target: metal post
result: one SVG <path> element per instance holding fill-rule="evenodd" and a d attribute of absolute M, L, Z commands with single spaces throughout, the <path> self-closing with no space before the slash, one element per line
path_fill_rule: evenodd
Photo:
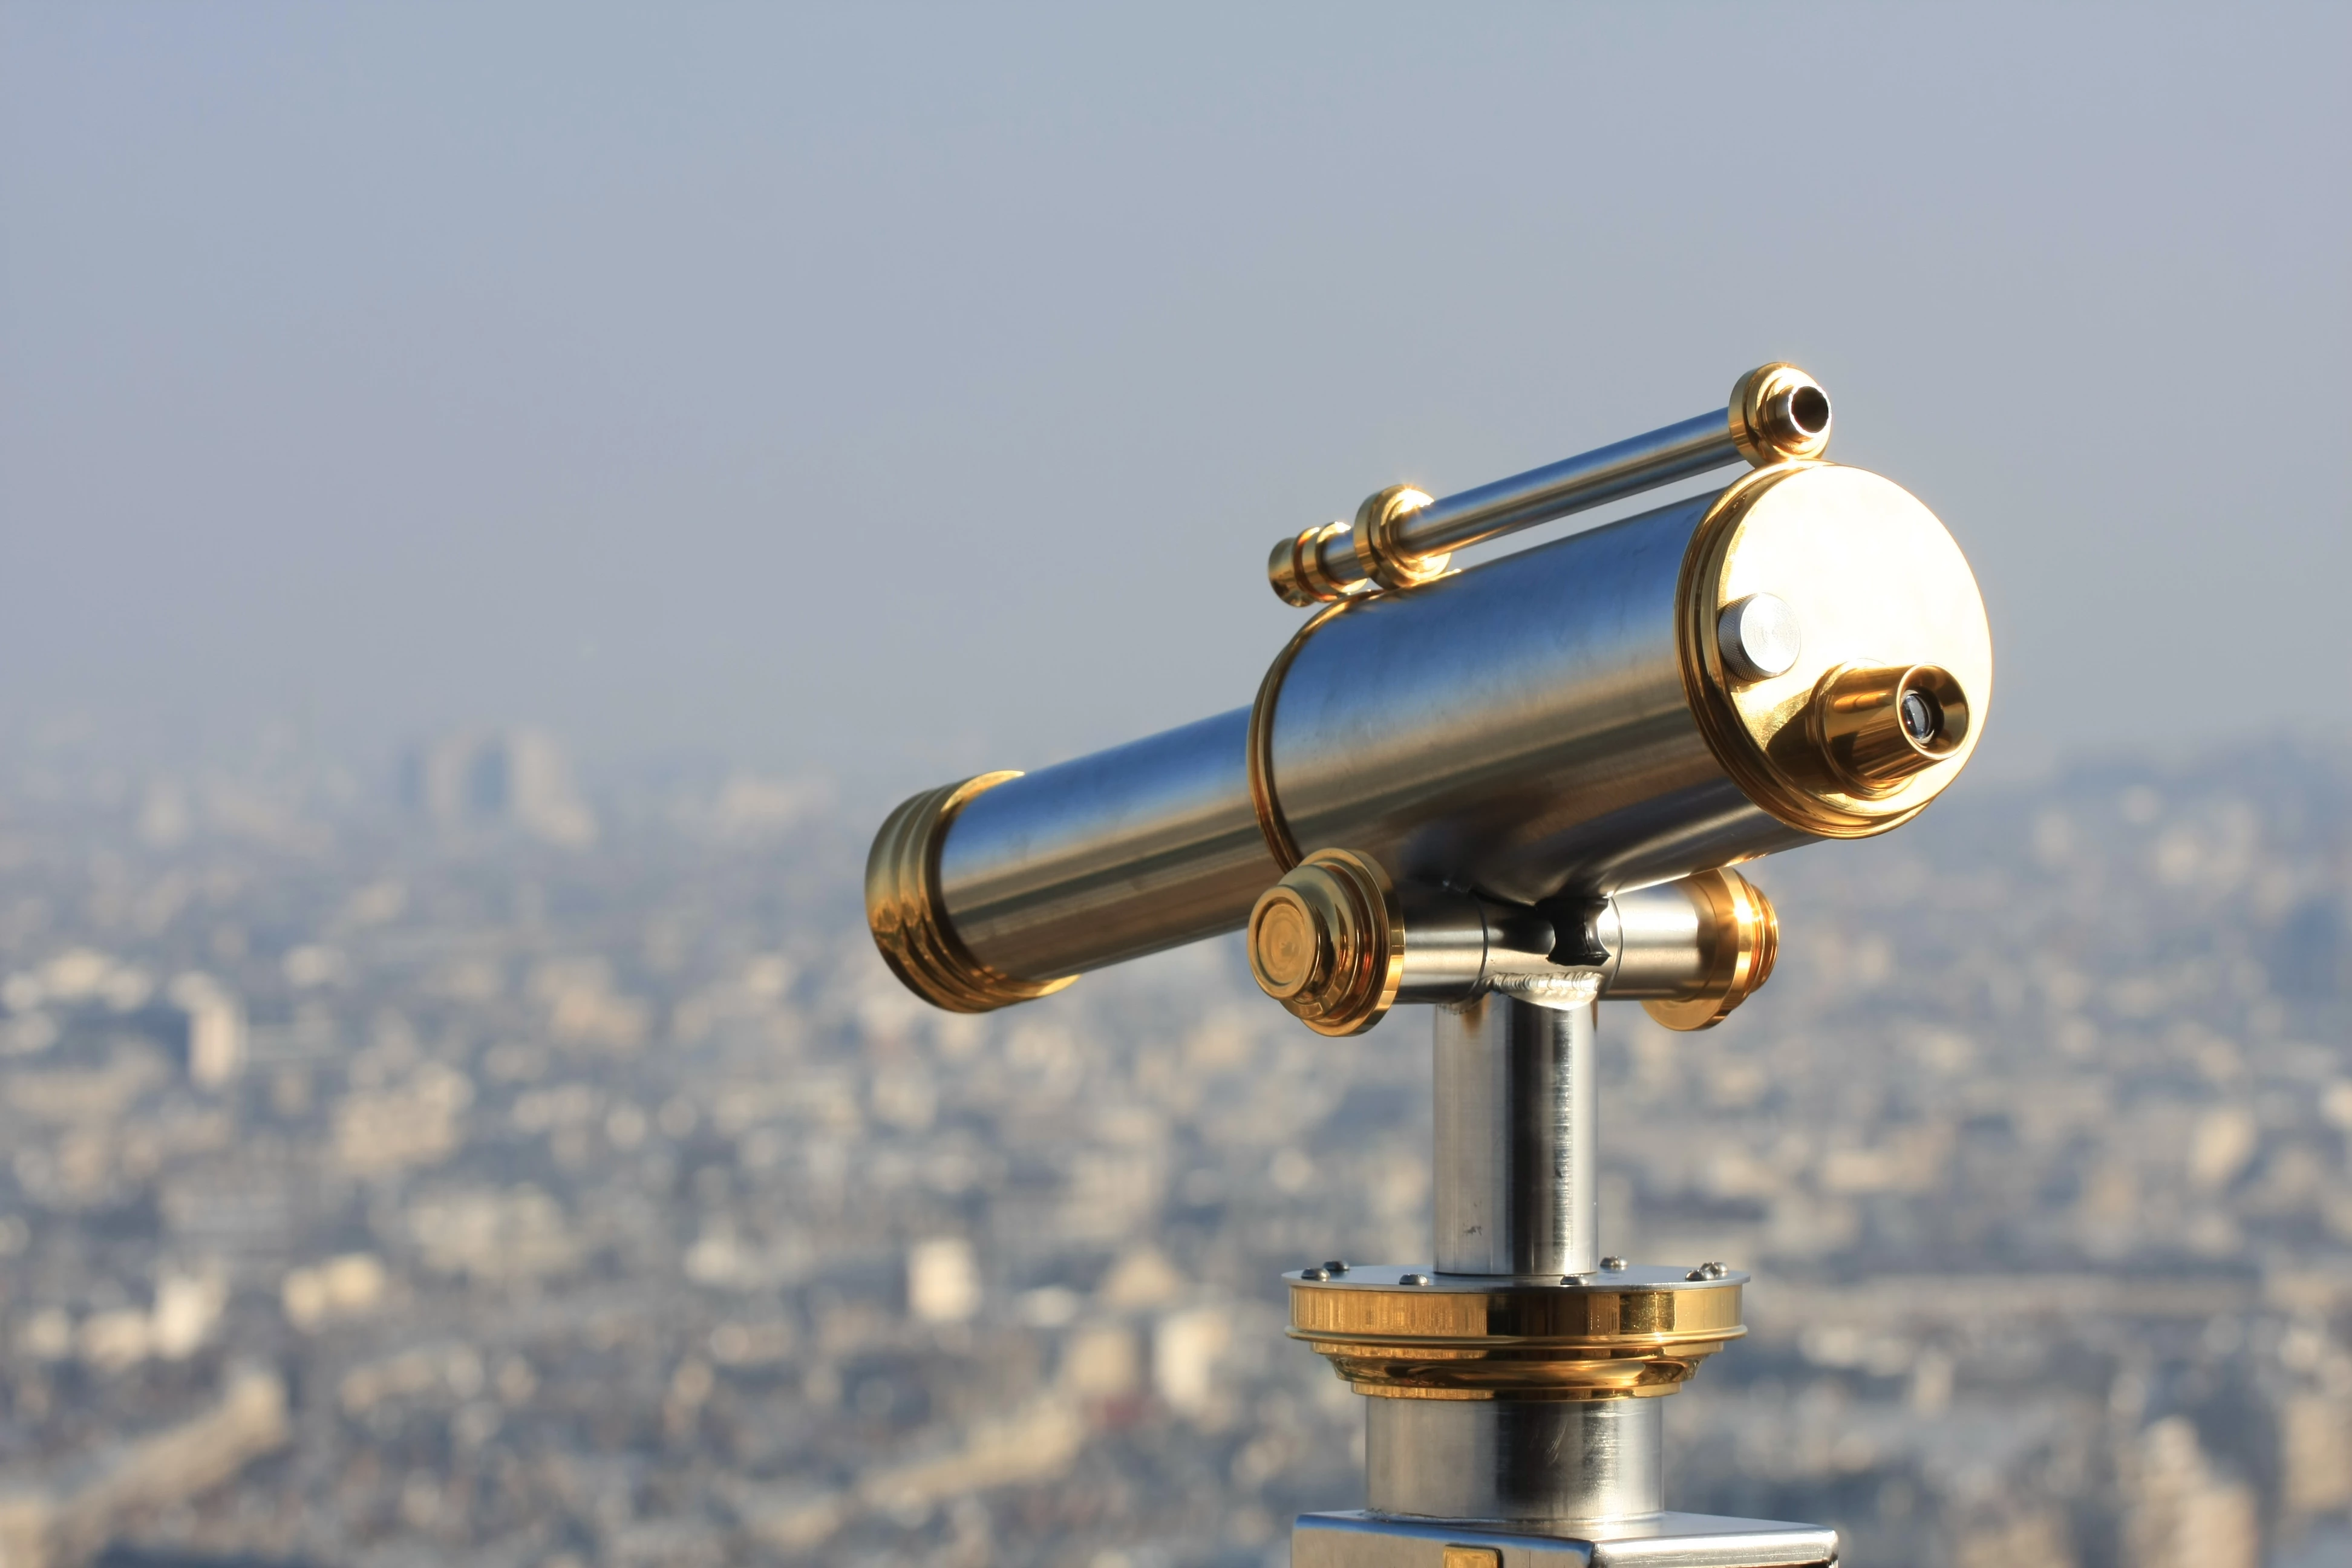
<path fill-rule="evenodd" d="M 1448 1400 L 1367 1398 L 1367 1496 L 1371 1510 L 1385 1514 L 1510 1523 L 1618 1521 L 1657 1515 L 1664 1510 L 1661 1398 L 1581 1400 Z"/>
<path fill-rule="evenodd" d="M 1595 1005 L 1551 1007 L 1490 992 L 1465 1005 L 1434 1009 L 1435 1186 L 1433 1254 L 1443 1275 L 1560 1279 L 1599 1271 Z M 1662 1511 L 1660 1402 L 1654 1398 L 1445 1400 L 1374 1397 L 1367 1400 L 1367 1485 L 1370 1508 L 1387 1514 L 1493 1521 L 1623 1520 Z"/>
<path fill-rule="evenodd" d="M 1560 1277 L 1591 1274 L 1599 1268 L 1595 1006 L 1547 1007 L 1491 992 L 1460 1006 L 1435 1008 L 1434 1084 L 1435 1127 L 1433 1242 L 1437 1270 L 1449 1274 Z"/>

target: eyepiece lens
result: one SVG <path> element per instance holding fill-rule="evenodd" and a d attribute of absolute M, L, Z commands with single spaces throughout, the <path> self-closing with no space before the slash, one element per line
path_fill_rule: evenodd
<path fill-rule="evenodd" d="M 1934 742 L 1941 729 L 1943 717 L 1940 707 L 1930 695 L 1915 688 L 1905 692 L 1900 702 L 1901 716 L 1905 730 L 1914 742 L 1924 746 Z"/>
<path fill-rule="evenodd" d="M 1801 432 L 1808 436 L 1819 435 L 1827 428 L 1830 419 L 1830 404 L 1825 393 L 1816 386 L 1803 386 L 1795 391 L 1790 400 L 1790 419 Z"/>

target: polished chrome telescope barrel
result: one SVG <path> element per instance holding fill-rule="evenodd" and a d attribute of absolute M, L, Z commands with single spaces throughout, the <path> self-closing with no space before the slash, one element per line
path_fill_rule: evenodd
<path fill-rule="evenodd" d="M 942 1006 L 971 1012 L 1048 994 L 1079 973 L 1238 928 L 1261 896 L 1310 851 L 1336 847 L 1372 858 L 1397 879 L 1521 906 L 1601 898 L 1824 838 L 1868 837 L 1911 818 L 1951 782 L 1978 743 L 1991 692 L 1991 651 L 1983 605 L 1965 558 L 1932 512 L 1891 481 L 1855 468 L 1797 460 L 1752 470 L 1728 487 L 1405 589 L 1342 597 L 1312 618 L 1274 663 L 1255 705 L 1029 774 L 991 773 L 914 796 L 886 821 L 868 863 L 868 916 L 883 954 L 911 988 Z"/>

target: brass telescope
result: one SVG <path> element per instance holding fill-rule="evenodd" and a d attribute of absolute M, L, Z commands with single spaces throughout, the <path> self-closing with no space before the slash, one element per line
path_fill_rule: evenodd
<path fill-rule="evenodd" d="M 1779 934 L 1770 903 L 1734 867 L 1806 843 L 1877 836 L 1915 817 L 1959 774 L 1981 735 L 1992 689 L 1990 636 L 1978 586 L 1955 541 L 1926 506 L 1886 479 L 1824 460 L 1832 416 L 1827 393 L 1796 366 L 1772 363 L 1738 378 L 1724 408 L 1448 498 L 1392 484 L 1343 520 L 1306 528 L 1275 544 L 1267 573 L 1277 595 L 1313 612 L 1273 660 L 1249 706 L 1030 773 L 992 772 L 912 796 L 882 824 L 866 867 L 868 922 L 884 958 L 906 985 L 941 1008 L 975 1013 L 1051 994 L 1086 971 L 1245 927 L 1252 972 L 1267 994 L 1320 1034 L 1358 1034 L 1402 1003 L 1435 1005 L 1433 1262 L 1423 1267 L 1318 1266 L 1291 1274 L 1293 1328 L 1367 1399 L 1368 1510 L 1300 1518 L 1293 1563 L 1441 1568 L 1635 1561 L 1688 1568 L 1775 1568 L 1834 1561 L 1834 1531 L 1664 1511 L 1656 1405 L 1742 1329 L 1739 1273 L 1718 1264 L 1633 1267 L 1600 1251 L 1592 1044 L 1597 1000 L 1637 1000 L 1668 1028 L 1710 1027 L 1770 976 Z M 1736 464 L 1725 486 L 1458 571 L 1451 552 Z"/>
<path fill-rule="evenodd" d="M 1457 520 L 1422 536 L 1380 527 L 1398 492 L 1373 497 L 1373 526 L 1311 529 L 1276 551 L 1276 586 L 1332 583 L 1331 598 L 1277 656 L 1253 705 L 1033 773 L 986 773 L 910 798 L 884 825 L 868 868 L 868 910 L 882 952 L 907 984 L 941 1007 L 974 1012 L 1044 995 L 1082 972 L 1241 928 L 1259 896 L 1316 847 L 1341 847 L 1373 858 L 1395 879 L 1534 908 L 1648 886 L 1824 838 L 1866 837 L 1906 822 L 1947 786 L 1973 752 L 1991 690 L 1990 638 L 1975 582 L 1953 541 L 1928 510 L 1887 479 L 1818 460 L 1819 441 L 1786 416 L 1786 445 L 1752 438 L 1751 388 L 1795 383 L 1777 402 L 1828 426 L 1828 398 L 1790 366 L 1769 366 L 1742 379 L 1728 410 L 1407 512 Z M 1723 489 L 1457 573 L 1423 552 L 1407 586 L 1379 585 L 1400 544 L 1493 536 L 1727 460 L 1759 464 Z"/>

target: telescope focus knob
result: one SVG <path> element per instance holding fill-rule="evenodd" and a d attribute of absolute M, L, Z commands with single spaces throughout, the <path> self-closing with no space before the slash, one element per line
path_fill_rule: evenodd
<path fill-rule="evenodd" d="M 1722 868 L 1601 900 L 1579 922 L 1594 949 L 1590 960 L 1559 956 L 1559 912 L 1505 905 L 1440 888 L 1396 883 L 1374 857 L 1328 847 L 1314 852 L 1258 899 L 1247 921 L 1247 955 L 1262 991 L 1318 1033 L 1339 1037 L 1368 1031 L 1398 1004 L 1460 1005 L 1490 991 L 1548 1006 L 1579 1006 L 1606 996 L 1642 1002 L 1652 1018 L 1672 1030 L 1702 1030 L 1722 1020 L 1769 978 L 1778 947 L 1778 919 L 1764 894 L 1735 871 Z"/>
<path fill-rule="evenodd" d="M 1247 924 L 1249 963 L 1262 990 L 1318 1033 L 1335 1037 L 1357 1034 L 1372 1027 L 1396 1001 L 1403 973 L 1403 918 L 1394 884 L 1377 862 L 1348 851 L 1328 849 L 1316 851 L 1258 899 Z"/>

